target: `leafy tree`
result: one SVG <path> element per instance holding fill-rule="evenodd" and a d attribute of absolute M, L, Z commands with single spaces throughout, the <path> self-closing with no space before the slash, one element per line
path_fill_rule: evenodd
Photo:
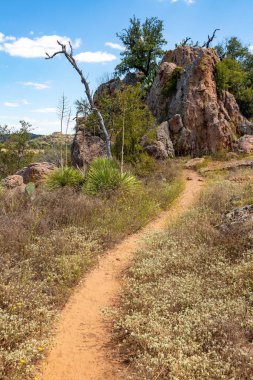
<path fill-rule="evenodd" d="M 230 58 L 242 62 L 250 55 L 248 47 L 244 46 L 241 42 L 237 37 L 234 36 L 230 38 L 221 43 L 216 46 L 216 50 L 221 60 L 225 58 Z"/>
<path fill-rule="evenodd" d="M 220 96 L 223 90 L 229 90 L 235 97 L 243 114 L 249 118 L 253 118 L 253 57 L 248 48 L 241 43 L 237 37 L 232 37 L 223 43 L 215 47 L 221 59 L 222 60 L 216 64 L 216 75 L 217 91 Z"/>
<path fill-rule="evenodd" d="M 164 38 L 163 35 L 164 26 L 162 21 L 155 17 L 147 18 L 142 25 L 141 21 L 134 16 L 134 17 L 130 19 L 130 25 L 128 29 L 125 29 L 117 35 L 126 49 L 121 53 L 122 59 L 121 63 L 116 68 L 116 72 L 121 75 L 133 70 L 142 72 L 147 78 L 150 73 L 157 65 L 157 59 L 163 56 L 164 52 L 162 48 L 167 42 Z"/>
<path fill-rule="evenodd" d="M 121 162 L 121 171 L 123 171 L 123 161 L 131 162 L 133 163 L 137 161 L 143 152 L 143 148 L 142 143 L 143 139 L 153 139 L 155 136 L 155 120 L 148 108 L 144 103 L 142 97 L 142 88 L 140 84 L 133 86 L 124 86 L 115 91 L 113 95 L 105 93 L 98 99 L 98 105 L 100 110 L 107 125 L 110 136 L 113 143 L 113 153 Z M 87 118 L 87 126 L 97 134 L 98 132 L 98 125 L 96 125 L 96 120 L 92 114 Z"/>
<path fill-rule="evenodd" d="M 20 121 L 21 127 L 17 132 L 7 126 L 0 127 L 0 177 L 4 177 L 10 174 L 14 174 L 17 170 L 31 163 L 34 156 L 34 152 L 29 148 L 29 142 L 31 138 L 31 125 L 24 121 Z"/>

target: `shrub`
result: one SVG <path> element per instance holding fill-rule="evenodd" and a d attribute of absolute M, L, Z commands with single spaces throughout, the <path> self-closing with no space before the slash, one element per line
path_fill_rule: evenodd
<path fill-rule="evenodd" d="M 182 67 L 176 67 L 164 84 L 162 90 L 162 95 L 166 97 L 171 95 L 175 91 L 176 91 L 178 81 L 181 76 L 182 71 Z"/>
<path fill-rule="evenodd" d="M 137 176 L 142 177 L 146 177 L 151 175 L 154 173 L 158 166 L 156 160 L 152 157 L 145 153 L 143 153 L 139 155 L 138 160 L 134 166 L 134 174 L 135 172 Z"/>
<path fill-rule="evenodd" d="M 79 170 L 69 167 L 65 167 L 63 168 L 58 168 L 48 175 L 46 182 L 47 187 L 52 190 L 62 187 L 68 186 L 69 187 L 77 187 L 81 185 L 84 181 L 84 175 Z"/>
<path fill-rule="evenodd" d="M 117 189 L 128 190 L 133 190 L 140 186 L 139 182 L 133 175 L 129 173 L 125 173 L 121 174 L 119 170 L 118 166 L 116 162 L 112 160 L 108 160 L 107 158 L 98 158 L 92 162 L 87 175 L 86 182 L 83 187 L 84 192 L 88 194 L 95 195 L 99 193 L 105 193 L 110 192 Z"/>

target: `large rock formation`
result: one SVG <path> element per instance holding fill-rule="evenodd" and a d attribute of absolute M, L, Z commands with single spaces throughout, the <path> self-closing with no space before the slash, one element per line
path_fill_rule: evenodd
<path fill-rule="evenodd" d="M 77 118 L 76 131 L 73 142 L 71 148 L 71 157 L 73 166 L 81 168 L 86 168 L 94 158 L 99 157 L 105 155 L 105 144 L 103 140 L 98 136 L 94 135 L 86 128 L 85 123 L 85 118 Z"/>
<path fill-rule="evenodd" d="M 181 46 L 174 50 L 167 52 L 162 62 L 156 77 L 147 98 L 147 103 L 159 123 L 168 121 L 172 141 L 177 154 L 191 154 L 195 155 L 207 153 L 213 153 L 219 150 L 223 150 L 230 149 L 238 136 L 249 130 L 253 131 L 252 125 L 241 113 L 233 95 L 224 91 L 220 97 L 218 97 L 215 79 L 215 67 L 219 59 L 214 49 L 193 48 L 186 46 Z M 166 93 L 166 89 L 172 80 L 176 81 L 175 89 L 170 87 L 170 91 Z"/>

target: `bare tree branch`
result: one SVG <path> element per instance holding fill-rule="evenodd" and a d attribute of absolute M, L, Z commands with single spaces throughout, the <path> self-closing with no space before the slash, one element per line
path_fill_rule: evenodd
<path fill-rule="evenodd" d="M 187 45 L 190 40 L 191 42 L 191 37 L 185 37 L 187 38 L 183 39 L 180 45 L 182 46 L 186 46 Z"/>
<path fill-rule="evenodd" d="M 208 34 L 208 38 L 207 42 L 204 43 L 202 47 L 203 48 L 209 48 L 216 35 L 216 32 L 221 30 L 219 29 L 215 29 L 212 36 L 210 37 Z"/>
<path fill-rule="evenodd" d="M 47 52 L 46 55 L 47 57 L 44 59 L 53 59 L 56 55 L 63 54 L 65 57 L 69 62 L 74 69 L 78 74 L 81 80 L 81 82 L 84 86 L 86 95 L 91 109 L 96 115 L 97 117 L 105 139 L 107 157 L 110 159 L 112 158 L 110 144 L 110 139 L 106 128 L 104 123 L 103 116 L 95 105 L 89 86 L 89 85 L 83 74 L 82 70 L 78 67 L 77 63 L 73 55 L 73 49 L 71 43 L 69 42 L 70 51 L 67 51 L 67 46 L 59 41 L 57 41 L 58 44 L 61 48 L 62 49 L 50 55 Z"/>

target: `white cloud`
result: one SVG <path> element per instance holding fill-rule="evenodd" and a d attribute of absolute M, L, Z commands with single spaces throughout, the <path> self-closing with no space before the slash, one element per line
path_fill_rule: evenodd
<path fill-rule="evenodd" d="M 122 51 L 126 49 L 125 48 L 119 44 L 117 43 L 107 42 L 106 41 L 105 46 L 111 47 L 110 48 Z"/>
<path fill-rule="evenodd" d="M 17 102 L 4 102 L 4 106 L 9 107 L 18 107 L 21 105 Z"/>
<path fill-rule="evenodd" d="M 9 101 L 2 103 L 5 105 L 3 106 L 10 107 L 20 107 L 22 105 L 27 105 L 32 104 L 25 99 L 23 99 L 17 102 L 7 102 Z"/>
<path fill-rule="evenodd" d="M 40 109 L 36 109 L 31 112 L 40 113 L 56 113 L 57 111 L 57 109 L 55 108 L 38 108 Z"/>
<path fill-rule="evenodd" d="M 117 59 L 118 58 L 114 55 L 106 52 L 98 51 L 96 52 L 83 52 L 76 55 L 75 54 L 75 59 L 80 62 L 91 63 L 101 63 L 110 62 Z"/>
<path fill-rule="evenodd" d="M 16 56 L 26 58 L 41 58 L 45 57 L 46 53 L 52 54 L 60 48 L 57 43 L 57 39 L 58 40 L 65 44 L 68 44 L 69 40 L 72 44 L 73 48 L 78 48 L 81 44 L 81 39 L 77 39 L 73 41 L 68 37 L 64 36 L 54 35 L 46 35 L 39 37 L 32 38 L 28 37 L 22 37 L 18 38 L 11 36 L 6 36 L 2 33 L 0 33 L 0 50 L 3 51 L 12 56 Z"/>
<path fill-rule="evenodd" d="M 27 82 L 21 82 L 20 84 L 26 87 L 30 87 L 36 90 L 42 90 L 50 88 L 49 84 L 47 83 L 40 83 L 29 81 Z"/>
<path fill-rule="evenodd" d="M 249 48 L 251 50 L 253 50 L 253 45 L 250 45 Z"/>

